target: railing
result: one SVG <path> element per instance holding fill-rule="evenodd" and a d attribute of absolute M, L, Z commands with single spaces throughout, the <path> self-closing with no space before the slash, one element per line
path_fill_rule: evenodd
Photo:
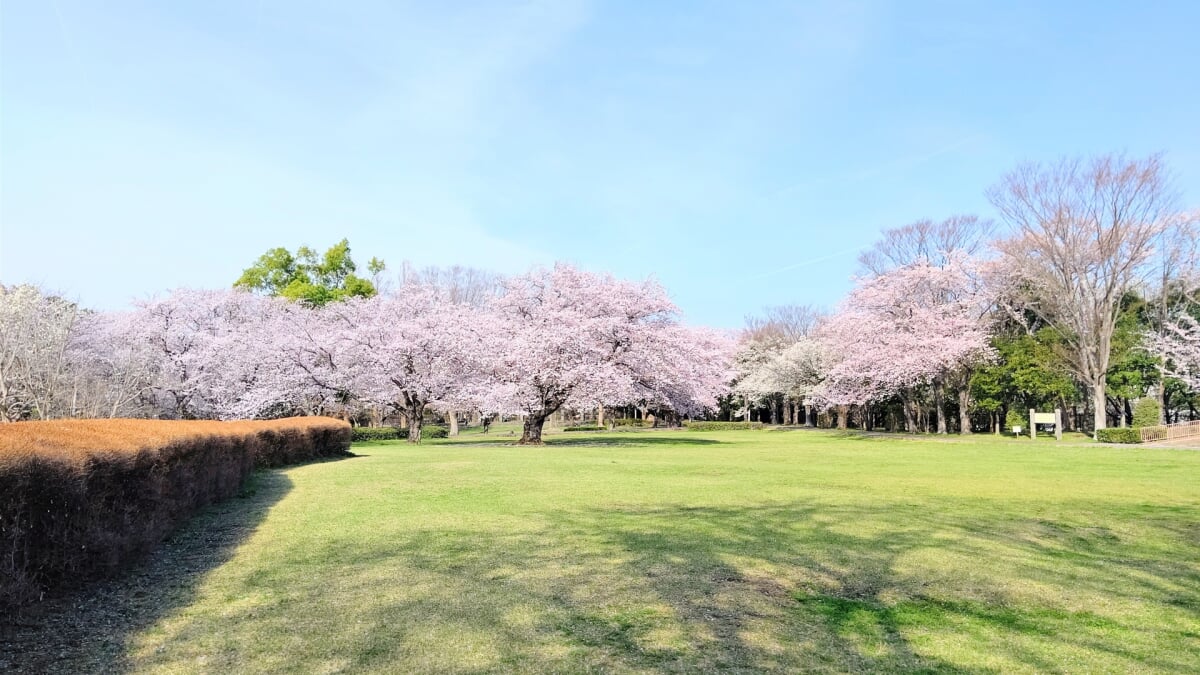
<path fill-rule="evenodd" d="M 1200 437 L 1200 420 L 1195 420 L 1173 424 L 1140 428 L 1142 442 L 1151 442 L 1173 440 Z"/>

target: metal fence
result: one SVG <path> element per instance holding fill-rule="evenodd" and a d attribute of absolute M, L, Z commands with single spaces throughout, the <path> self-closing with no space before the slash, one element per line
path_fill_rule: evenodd
<path fill-rule="evenodd" d="M 1149 442 L 1162 441 L 1200 437 L 1200 420 L 1195 420 L 1174 424 L 1140 428 L 1142 442 Z"/>

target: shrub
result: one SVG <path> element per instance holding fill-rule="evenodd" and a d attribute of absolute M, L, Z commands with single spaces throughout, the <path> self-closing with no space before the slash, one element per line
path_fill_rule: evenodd
<path fill-rule="evenodd" d="M 1097 430 L 1097 439 L 1099 442 L 1112 443 L 1133 444 L 1141 442 L 1140 429 L 1129 427 L 1131 428 L 1106 428 Z"/>
<path fill-rule="evenodd" d="M 429 439 L 439 439 L 448 437 L 448 427 L 436 425 L 426 425 L 421 427 L 421 436 L 422 440 Z"/>
<path fill-rule="evenodd" d="M 398 440 L 406 437 L 405 431 L 393 426 L 387 426 L 383 427 L 354 427 L 352 435 L 352 441 L 355 442 L 389 440 Z"/>
<path fill-rule="evenodd" d="M 693 431 L 713 431 L 736 430 L 760 430 L 764 428 L 763 422 L 747 422 L 743 421 L 739 422 L 711 421 L 689 421 L 686 426 L 687 429 Z"/>
<path fill-rule="evenodd" d="M 253 468 L 274 466 L 347 453 L 350 441 L 350 425 L 330 418 L 294 418 L 264 422 L 167 421 L 155 420 L 70 420 L 0 424 L 0 597 L 0 608 L 16 605 L 114 571 L 156 544 L 175 526 L 199 508 L 236 494 Z"/>
<path fill-rule="evenodd" d="M 1013 427 L 1020 427 L 1027 432 L 1029 427 L 1029 415 L 1028 410 L 1020 410 L 1010 407 L 1005 418 L 1005 431 L 1011 431 Z"/>
<path fill-rule="evenodd" d="M 564 427 L 563 432 L 581 432 L 602 431 L 607 430 L 607 427 L 595 425 L 578 425 L 572 426 Z"/>
<path fill-rule="evenodd" d="M 1161 410 L 1158 401 L 1152 398 L 1145 397 L 1138 400 L 1135 405 L 1133 411 L 1133 427 L 1143 427 L 1158 426 L 1160 423 L 1160 414 Z"/>
<path fill-rule="evenodd" d="M 613 427 L 646 427 L 650 426 L 650 423 L 644 420 L 633 418 L 616 418 L 612 420 Z"/>

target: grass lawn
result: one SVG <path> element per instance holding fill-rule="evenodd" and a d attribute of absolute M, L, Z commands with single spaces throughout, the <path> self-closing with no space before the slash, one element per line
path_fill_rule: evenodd
<path fill-rule="evenodd" d="M 510 447 L 511 438 L 470 436 L 413 447 L 395 441 L 355 445 L 359 457 L 260 474 L 253 493 L 199 519 L 179 536 L 186 538 L 244 512 L 258 514 L 236 546 L 124 638 L 122 665 L 135 671 L 278 672 L 558 672 L 735 671 L 1200 672 L 1200 452 L 1076 446 L 977 438 L 961 441 L 864 438 L 817 431 L 659 432 L 555 435 L 545 448 Z"/>

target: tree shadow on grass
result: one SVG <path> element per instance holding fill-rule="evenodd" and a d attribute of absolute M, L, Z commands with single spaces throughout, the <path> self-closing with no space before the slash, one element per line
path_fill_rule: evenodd
<path fill-rule="evenodd" d="M 316 548 L 306 544 L 272 559 L 269 582 L 256 572 L 158 639 L 148 666 L 186 670 L 198 654 L 225 653 L 231 669 L 250 660 L 261 670 L 391 670 L 455 672 L 798 672 L 963 672 L 1092 670 L 1096 669 L 1184 672 L 1194 669 L 1200 584 L 1195 541 L 1182 540 L 1165 549 L 1072 521 L 1000 512 L 948 501 L 919 504 L 830 504 L 797 502 L 741 506 L 614 506 L 545 512 L 507 527 L 486 519 L 438 523 L 372 540 L 328 533 Z M 1118 528 L 1132 518 L 1164 525 L 1137 535 L 1163 541 L 1179 527 L 1189 532 L 1196 520 L 1168 507 L 1137 514 L 1109 511 L 1101 502 L 1069 505 L 1065 512 L 1093 516 Z M 254 592 L 286 593 L 290 601 L 273 609 L 232 602 Z M 1132 615 L 1077 606 L 1073 595 L 1092 595 L 1137 611 Z M 1147 607 L 1162 623 L 1142 624 Z M 288 649 L 262 648 L 279 641 L 286 634 Z"/>
<path fill-rule="evenodd" d="M 934 633 L 990 651 L 1001 663 L 1042 671 L 1063 669 L 1065 649 L 1104 662 L 1167 672 L 1182 672 L 1197 665 L 1185 655 L 1200 643 L 1200 570 L 1191 562 L 1198 550 L 1185 544 L 1166 560 L 1097 528 L 1083 528 L 1012 517 L 960 517 L 923 508 L 790 505 L 756 507 L 673 507 L 608 510 L 603 513 L 564 515 L 568 527 L 594 529 L 600 521 L 606 542 L 626 552 L 627 575 L 647 580 L 649 595 L 668 604 L 682 625 L 693 666 L 734 671 L 789 671 L 797 668 L 884 672 L 957 672 L 995 669 L 934 658 L 928 643 L 914 644 L 913 637 Z M 1137 618 L 1106 615 L 1062 605 L 1074 592 L 1168 607 L 1172 625 L 1140 625 Z M 934 550 L 986 566 L 1003 564 L 1006 571 L 965 580 L 925 576 L 905 557 Z M 608 646 L 635 664 L 645 665 L 630 641 L 610 641 Z M 1065 592 L 1059 599 L 1032 598 L 1020 588 L 1028 583 Z M 903 523 L 878 533 L 857 530 L 859 522 Z M 1130 645 L 1124 638 L 1130 635 L 1144 640 Z"/>
<path fill-rule="evenodd" d="M 29 607 L 0 623 L 0 671 L 39 673 L 71 673 L 118 672 L 125 669 L 124 655 L 127 639 L 176 609 L 190 603 L 206 574 L 231 559 L 239 545 L 251 536 L 273 505 L 285 497 L 293 484 L 282 468 L 253 473 L 239 495 L 210 506 L 180 526 L 153 551 L 119 577 L 92 583 L 77 591 Z M 353 455 L 316 461 L 340 461 Z"/>

